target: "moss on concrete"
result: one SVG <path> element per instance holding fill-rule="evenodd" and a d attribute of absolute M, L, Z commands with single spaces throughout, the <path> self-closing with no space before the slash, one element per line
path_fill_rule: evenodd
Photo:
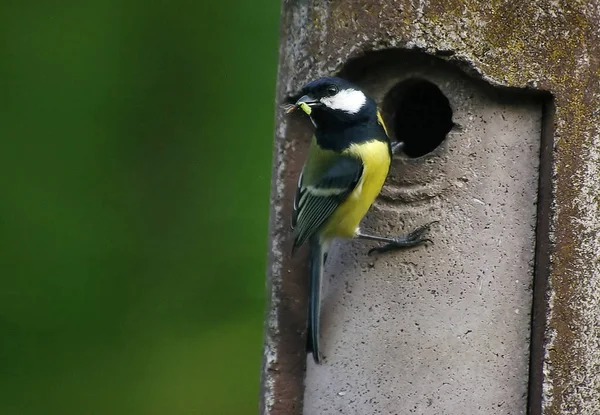
<path fill-rule="evenodd" d="M 282 100 L 309 79 L 339 71 L 348 60 L 362 56 L 367 52 L 391 48 L 418 49 L 445 58 L 494 85 L 548 91 L 555 99 L 553 177 L 552 248 L 548 319 L 544 414 L 600 414 L 600 354 L 597 304 L 600 298 L 600 223 L 591 219 L 600 217 L 599 199 L 589 196 L 600 194 L 600 181 L 590 173 L 591 154 L 596 154 L 600 132 L 600 16 L 598 1 L 492 0 L 443 1 L 375 0 L 304 0 L 284 3 L 278 98 Z"/>

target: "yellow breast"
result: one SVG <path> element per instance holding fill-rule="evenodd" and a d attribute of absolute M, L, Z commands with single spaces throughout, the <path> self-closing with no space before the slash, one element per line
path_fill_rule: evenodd
<path fill-rule="evenodd" d="M 388 174 L 391 161 L 388 144 L 377 140 L 364 143 L 351 145 L 343 154 L 353 156 L 361 159 L 363 163 L 363 173 L 356 187 L 348 197 L 334 212 L 324 225 L 321 234 L 321 238 L 326 240 L 336 237 L 352 238 L 358 230 L 359 224 L 379 194 Z"/>

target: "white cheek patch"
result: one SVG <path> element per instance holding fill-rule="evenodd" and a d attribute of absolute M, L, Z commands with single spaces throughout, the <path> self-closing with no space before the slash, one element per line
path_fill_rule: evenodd
<path fill-rule="evenodd" d="M 346 89 L 339 92 L 335 95 L 331 97 L 326 97 L 321 99 L 321 102 L 328 107 L 335 110 L 340 110 L 350 114 L 357 114 L 365 104 L 367 100 L 366 96 L 360 91 L 353 89 Z"/>

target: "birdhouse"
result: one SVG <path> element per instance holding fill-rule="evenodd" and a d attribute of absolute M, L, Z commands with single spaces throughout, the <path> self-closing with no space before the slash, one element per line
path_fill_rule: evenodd
<path fill-rule="evenodd" d="M 266 325 L 261 410 L 263 414 L 575 414 L 600 414 L 600 123 L 600 16 L 597 6 L 521 0 L 505 3 L 432 1 L 416 4 L 404 1 L 348 2 L 314 0 L 283 3 L 281 43 L 277 101 L 293 98 L 307 81 L 332 74 L 352 81 L 378 102 L 392 142 L 403 141 L 403 151 L 395 156 L 384 188 L 360 228 L 389 236 L 403 234 L 425 223 L 438 220 L 427 235 L 433 242 L 409 250 L 367 255 L 374 243 L 356 240 L 337 240 L 329 252 L 323 279 L 321 333 L 322 364 L 316 365 L 305 353 L 308 268 L 306 255 L 290 256 L 292 237 L 289 224 L 297 178 L 307 154 L 313 127 L 305 117 L 278 112 L 274 158 L 268 279 L 270 294 Z"/>

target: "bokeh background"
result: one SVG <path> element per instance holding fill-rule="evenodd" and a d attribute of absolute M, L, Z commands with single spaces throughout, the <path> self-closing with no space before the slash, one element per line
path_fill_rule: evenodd
<path fill-rule="evenodd" d="M 250 414 L 257 413 L 265 291 L 264 284 L 280 2 L 264 0 L 223 2 L 174 0 L 166 1 L 107 0 L 30 2 L 1 0 L 0 13 L 0 415 L 191 414 Z"/>

